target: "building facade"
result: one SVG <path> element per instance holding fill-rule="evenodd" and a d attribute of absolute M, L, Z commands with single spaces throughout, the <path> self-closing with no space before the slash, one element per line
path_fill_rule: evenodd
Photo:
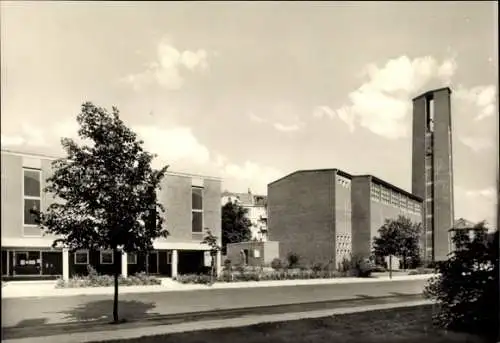
<path fill-rule="evenodd" d="M 450 240 L 449 229 L 453 227 L 454 217 L 453 186 L 452 138 L 451 121 L 451 106 L 450 101 L 451 91 L 448 87 L 427 92 L 413 99 L 413 126 L 412 149 L 412 193 L 418 196 L 424 200 L 424 234 L 422 240 L 426 260 L 433 261 L 445 260 L 450 250 Z"/>
<path fill-rule="evenodd" d="M 62 249 L 51 248 L 52 242 L 58 237 L 43 234 L 30 213 L 30 209 L 47 209 L 50 204 L 58 201 L 50 194 L 44 193 L 45 181 L 52 173 L 51 162 L 56 158 L 53 157 L 2 150 L 1 157 L 1 190 L 2 278 L 47 278 L 62 276 L 65 280 L 72 276 L 87 273 L 87 266 L 91 265 L 100 273 L 106 274 L 114 272 L 113 266 L 117 258 L 121 260 L 121 274 L 126 275 L 141 272 L 173 278 L 179 274 L 195 273 L 210 265 L 208 246 L 201 243 L 205 228 L 210 228 L 217 237 L 221 238 L 221 180 L 217 178 L 178 173 L 168 172 L 158 193 L 158 198 L 165 208 L 166 227 L 170 234 L 167 238 L 160 238 L 154 241 L 154 250 L 148 253 L 127 254 L 120 252 L 116 254 L 110 251 L 88 251 L 84 250 L 72 252 Z M 221 264 L 219 255 L 216 262 L 219 270 Z"/>
<path fill-rule="evenodd" d="M 250 229 L 252 234 L 252 239 L 259 241 L 268 241 L 267 214 L 267 196 L 252 194 L 250 188 L 247 193 L 237 193 L 225 191 L 222 193 L 221 204 L 224 205 L 230 202 L 235 202 L 247 210 L 247 216 L 252 224 Z"/>
<path fill-rule="evenodd" d="M 386 219 L 394 219 L 401 214 L 420 224 L 422 220 L 421 209 L 422 203 L 421 199 L 397 187 L 370 175 L 354 176 L 337 169 L 314 170 L 298 171 L 268 184 L 268 216 L 270 239 L 280 243 L 280 257 L 285 258 L 291 252 L 298 254 L 304 263 L 325 263 L 335 266 L 344 259 L 356 254 L 368 257 L 371 253 L 372 240 Z"/>

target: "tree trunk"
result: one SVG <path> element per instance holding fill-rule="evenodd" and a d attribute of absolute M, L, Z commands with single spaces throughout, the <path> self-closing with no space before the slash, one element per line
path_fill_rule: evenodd
<path fill-rule="evenodd" d="M 389 276 L 391 280 L 392 278 L 392 255 L 393 254 L 389 255 Z"/>
<path fill-rule="evenodd" d="M 114 292 L 113 313 L 113 320 L 114 324 L 119 322 L 118 311 L 118 284 L 119 272 L 119 268 L 121 261 L 115 257 L 118 255 L 116 249 L 113 250 L 114 256 Z"/>

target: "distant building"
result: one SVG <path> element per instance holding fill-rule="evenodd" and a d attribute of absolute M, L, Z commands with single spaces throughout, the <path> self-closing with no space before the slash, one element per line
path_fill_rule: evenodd
<path fill-rule="evenodd" d="M 267 196 L 252 194 L 250 188 L 247 193 L 237 193 L 225 191 L 223 192 L 221 201 L 222 205 L 232 202 L 238 203 L 239 205 L 248 210 L 247 215 L 252 224 L 251 230 L 253 239 L 260 241 L 267 241 L 268 237 L 267 218 Z"/>
<path fill-rule="evenodd" d="M 429 91 L 413 99 L 413 126 L 412 149 L 412 193 L 418 196 L 424 200 L 424 232 L 422 242 L 426 260 L 438 261 L 446 259 L 451 245 L 449 231 L 454 224 L 453 191 L 452 133 L 451 126 L 451 107 L 450 103 L 451 91 L 448 87 Z"/>
<path fill-rule="evenodd" d="M 273 182 L 268 185 L 268 220 L 270 235 L 269 239 L 280 243 L 280 257 L 284 258 L 291 252 L 298 254 L 304 263 L 331 263 L 336 267 L 344 257 L 348 258 L 353 254 L 367 257 L 371 254 L 372 240 L 386 219 L 395 219 L 399 215 L 405 215 L 416 223 L 422 223 L 422 199 L 408 192 L 374 176 L 368 175 L 354 176 L 338 169 L 322 169 L 297 171 Z"/>

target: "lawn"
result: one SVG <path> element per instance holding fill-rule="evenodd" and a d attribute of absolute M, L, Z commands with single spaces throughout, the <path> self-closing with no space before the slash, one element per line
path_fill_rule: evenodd
<path fill-rule="evenodd" d="M 414 307 L 365 312 L 314 319 L 262 324 L 238 328 L 232 328 L 157 336 L 147 336 L 136 339 L 105 341 L 109 343 L 200 343 L 204 342 L 225 343 L 266 343 L 270 342 L 299 343 L 307 342 L 314 343 L 342 343 L 353 342 L 381 343 L 402 342 L 449 343 L 459 342 L 480 343 L 486 343 L 486 340 L 475 336 L 455 332 L 451 332 L 433 327 L 431 320 L 432 306 L 420 306 Z"/>

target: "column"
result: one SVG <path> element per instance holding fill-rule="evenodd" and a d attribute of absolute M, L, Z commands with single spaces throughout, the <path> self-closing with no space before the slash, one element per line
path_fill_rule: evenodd
<path fill-rule="evenodd" d="M 128 261 L 127 254 L 126 252 L 122 252 L 121 259 L 121 267 L 122 275 L 125 279 L 127 277 L 128 273 Z"/>
<path fill-rule="evenodd" d="M 222 263 L 221 259 L 222 257 L 221 252 L 222 251 L 218 250 L 216 255 L 216 259 L 215 264 L 216 262 L 216 275 L 219 276 L 221 275 L 222 269 Z"/>
<path fill-rule="evenodd" d="M 7 250 L 7 254 L 6 269 L 7 269 L 6 271 L 6 275 L 9 276 L 10 276 L 10 252 L 11 251 Z"/>
<path fill-rule="evenodd" d="M 64 282 L 69 281 L 69 253 L 68 249 L 63 249 L 63 272 L 62 270 L 63 276 L 63 280 L 66 281 Z"/>
<path fill-rule="evenodd" d="M 176 250 L 172 250 L 171 263 L 171 277 L 173 278 L 177 277 L 178 267 L 178 251 Z"/>

